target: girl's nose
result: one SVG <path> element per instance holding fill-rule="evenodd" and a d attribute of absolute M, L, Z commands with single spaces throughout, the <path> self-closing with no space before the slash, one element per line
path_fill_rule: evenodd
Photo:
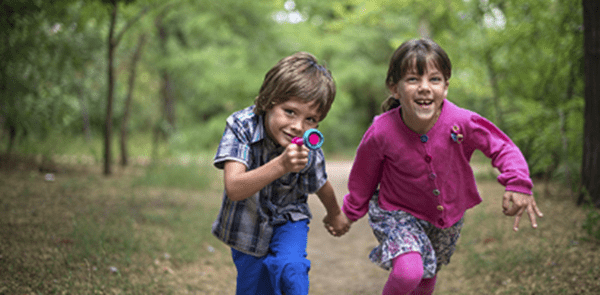
<path fill-rule="evenodd" d="M 418 91 L 422 92 L 423 91 L 430 91 L 431 89 L 429 83 L 426 79 L 423 79 L 423 80 L 419 85 Z"/>

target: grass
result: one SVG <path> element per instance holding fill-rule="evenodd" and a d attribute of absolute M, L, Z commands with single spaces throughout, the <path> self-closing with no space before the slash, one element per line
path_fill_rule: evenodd
<path fill-rule="evenodd" d="M 228 250 L 214 239 L 210 233 L 210 227 L 219 206 L 220 186 L 211 167 L 205 162 L 194 161 L 186 164 L 159 164 L 147 167 L 133 167 L 118 170 L 115 175 L 107 178 L 101 175 L 99 165 L 75 166 L 62 166 L 53 181 L 46 181 L 44 173 L 30 169 L 30 165 L 3 166 L 0 172 L 0 249 L 0 294 L 172 294 L 183 285 L 187 290 L 204 294 L 207 289 L 205 282 L 195 284 L 178 282 L 174 276 L 195 275 L 197 281 L 209 281 L 221 272 L 231 273 L 231 264 L 227 258 Z M 2 157 L 3 165 L 10 161 Z"/>
<path fill-rule="evenodd" d="M 495 184 L 490 185 L 483 181 L 479 188 L 487 192 L 482 204 L 467 212 L 465 224 L 456 254 L 452 258 L 452 263 L 441 271 L 441 285 L 446 288 L 435 294 L 600 294 L 600 242 L 589 236 L 583 229 L 587 216 L 586 209 L 575 206 L 573 198 L 568 197 L 569 193 L 556 186 L 538 185 L 536 189 L 536 198 L 545 216 L 538 220 L 539 229 L 531 230 L 529 219 L 525 217 L 521 220 L 520 231 L 515 233 L 511 230 L 514 219 L 502 216 L 498 196 L 502 196 L 503 188 Z"/>

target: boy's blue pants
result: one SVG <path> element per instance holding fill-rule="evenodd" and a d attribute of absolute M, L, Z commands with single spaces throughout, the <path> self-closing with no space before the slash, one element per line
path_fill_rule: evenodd
<path fill-rule="evenodd" d="M 238 272 L 236 294 L 241 295 L 279 295 L 283 294 L 288 295 L 308 295 L 309 281 L 308 273 L 310 269 L 310 262 L 306 257 L 308 226 L 308 219 L 294 222 L 290 221 L 280 226 L 275 227 L 268 254 L 261 257 L 252 256 L 232 249 L 232 256 Z"/>

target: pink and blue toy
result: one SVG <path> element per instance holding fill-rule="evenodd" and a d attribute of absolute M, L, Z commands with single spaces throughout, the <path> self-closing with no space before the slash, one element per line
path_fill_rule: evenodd
<path fill-rule="evenodd" d="M 317 149 L 321 147 L 323 145 L 324 137 L 321 132 L 316 129 L 313 128 L 308 130 L 304 133 L 303 137 L 296 137 L 292 139 L 292 143 L 299 145 L 306 145 L 308 148 L 313 149 Z"/>

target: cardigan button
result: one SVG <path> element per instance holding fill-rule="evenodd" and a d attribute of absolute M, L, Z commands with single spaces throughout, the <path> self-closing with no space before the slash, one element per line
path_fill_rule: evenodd
<path fill-rule="evenodd" d="M 431 173 L 429 176 L 430 179 L 432 180 L 436 179 L 437 175 L 435 173 Z"/>
<path fill-rule="evenodd" d="M 433 158 L 429 155 L 426 155 L 424 158 L 424 160 L 428 163 L 430 163 L 432 159 Z"/>
<path fill-rule="evenodd" d="M 438 221 L 438 224 L 443 227 L 445 224 L 444 220 L 440 218 Z"/>
<path fill-rule="evenodd" d="M 442 211 L 444 211 L 444 207 L 442 205 L 438 205 L 437 208 L 437 210 L 441 212 Z"/>
<path fill-rule="evenodd" d="M 426 143 L 428 140 L 428 136 L 426 135 L 422 135 L 421 134 L 420 139 L 422 143 Z"/>
<path fill-rule="evenodd" d="M 433 193 L 435 196 L 439 196 L 440 195 L 440 191 L 437 189 L 435 189 L 434 188 Z M 439 209 L 441 206 L 442 205 L 438 206 L 438 211 Z M 444 209 L 440 210 L 441 211 Z"/>

